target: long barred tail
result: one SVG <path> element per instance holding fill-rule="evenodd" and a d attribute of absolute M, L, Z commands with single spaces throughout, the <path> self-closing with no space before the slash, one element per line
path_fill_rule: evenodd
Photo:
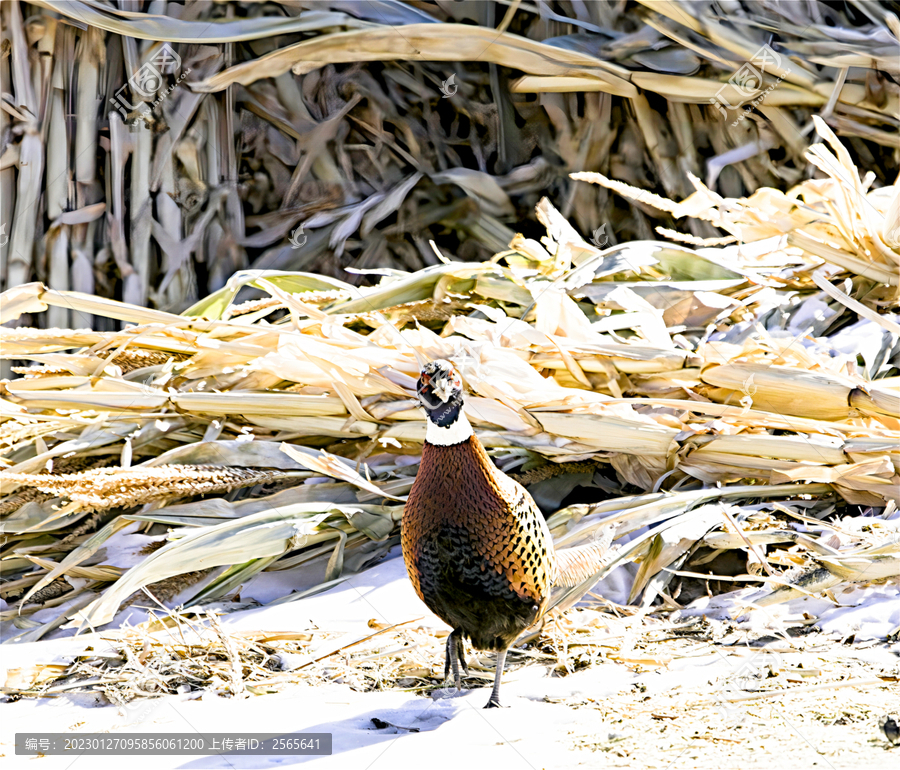
<path fill-rule="evenodd" d="M 553 587 L 549 604 L 539 622 L 518 637 L 514 644 L 521 644 L 538 636 L 544 621 L 552 617 L 558 616 L 577 603 L 616 559 L 621 550 L 620 546 L 611 546 L 618 525 L 610 524 L 597 531 L 594 542 L 584 545 L 556 550 L 557 569 L 554 576 Z"/>
<path fill-rule="evenodd" d="M 554 582 L 556 586 L 574 587 L 585 581 L 600 570 L 615 555 L 615 550 L 609 551 L 616 529 L 616 525 L 610 525 L 601 529 L 596 533 L 597 539 L 592 543 L 576 547 L 567 548 L 556 551 L 557 561 L 557 572 Z"/>

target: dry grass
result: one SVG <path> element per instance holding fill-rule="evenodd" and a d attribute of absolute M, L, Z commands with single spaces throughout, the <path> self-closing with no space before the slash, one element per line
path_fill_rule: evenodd
<path fill-rule="evenodd" d="M 604 573 L 629 560 L 640 563 L 630 599 L 676 607 L 695 598 L 699 585 L 725 591 L 737 581 L 761 586 L 760 605 L 898 574 L 893 524 L 898 498 L 898 391 L 894 379 L 896 284 L 867 278 L 897 256 L 880 238 L 894 191 L 860 192 L 861 178 L 837 138 L 817 119 L 825 140 L 808 151 L 830 176 L 803 183 L 786 195 L 763 191 L 745 200 L 719 199 L 702 186 L 680 205 L 653 198 L 653 206 L 683 208 L 733 233 L 739 244 L 692 249 L 645 241 L 603 251 L 585 242 L 545 198 L 537 210 L 549 230 L 541 244 L 518 236 L 489 263 L 447 262 L 364 290 L 345 284 L 324 296 L 309 274 L 244 273 L 188 313 L 176 316 L 32 284 L 6 292 L 4 307 L 30 313 L 73 301 L 87 312 L 133 321 L 118 331 L 3 329 L 5 356 L 35 360 L 46 373 L 4 382 L 0 430 L 8 446 L 4 483 L 5 574 L 28 589 L 4 618 L 35 612 L 38 593 L 62 575 L 74 576 L 109 537 L 129 526 L 172 528 L 168 544 L 126 573 L 96 571 L 72 596 L 91 603 L 70 613 L 73 621 L 103 626 L 140 587 L 216 569 L 212 583 L 194 593 L 203 602 L 229 595 L 263 569 L 286 569 L 319 558 L 326 582 L 339 578 L 346 560 L 365 544 L 395 536 L 425 430 L 412 388 L 422 360 L 444 356 L 456 362 L 470 391 L 466 412 L 499 464 L 525 482 L 547 510 L 553 535 L 561 545 L 601 538 L 614 523 L 616 540 L 649 524 L 649 532 L 612 551 Z M 879 330 L 875 347 L 848 349 L 846 332 L 864 322 Z M 235 306 L 240 288 L 249 282 L 270 294 L 274 302 Z M 581 597 L 591 581 L 564 589 L 555 601 L 561 612 Z M 825 251 L 791 247 L 792 238 L 830 244 Z M 304 479 L 336 479 L 324 497 Z M 118 458 L 118 467 L 83 468 Z M 49 625 L 23 632 L 39 639 Z M 130 370 L 115 361 L 149 363 Z M 233 500 L 202 498 L 228 492 Z"/>
<path fill-rule="evenodd" d="M 714 0 L 629 3 L 434 3 L 304 7 L 292 2 L 173 3 L 124 11 L 56 0 L 3 4 L 1 79 L 11 107 L 0 112 L 3 164 L 0 174 L 0 289 L 38 280 L 56 291 L 74 290 L 180 313 L 243 269 L 306 270 L 345 279 L 343 268 L 417 270 L 440 263 L 427 240 L 460 259 L 481 260 L 504 248 L 517 228 L 539 233 L 533 206 L 549 191 L 582 233 L 604 229 L 611 245 L 651 237 L 655 227 L 677 230 L 673 216 L 624 196 L 574 183 L 567 174 L 586 170 L 677 200 L 693 192 L 692 173 L 720 196 L 740 199 L 762 188 L 787 189 L 806 175 L 805 151 L 814 113 L 845 139 L 848 153 L 885 185 L 898 174 L 897 15 L 883 4 L 781 3 L 747 0 L 723 6 Z M 56 305 L 33 324 L 114 328 L 101 312 L 93 321 L 76 305 Z M 171 52 L 158 80 L 143 81 L 133 76 L 159 55 L 165 43 Z M 688 223 L 694 241 L 721 235 L 706 220 Z M 334 288 L 320 277 L 318 291 Z"/>

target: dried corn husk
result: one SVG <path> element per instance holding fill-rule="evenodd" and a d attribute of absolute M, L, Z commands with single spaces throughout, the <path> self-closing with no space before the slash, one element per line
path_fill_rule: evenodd
<path fill-rule="evenodd" d="M 389 30 L 377 21 L 307 11 L 278 23 L 256 16 L 242 32 L 226 22 L 217 31 L 229 46 L 272 29 L 311 35 L 292 47 L 242 58 L 207 45 L 190 49 L 200 88 L 176 90 L 156 114 L 170 129 L 131 137 L 116 113 L 109 121 L 110 202 L 80 199 L 47 231 L 50 254 L 76 250 L 90 262 L 106 254 L 122 279 L 120 289 L 99 286 L 95 295 L 38 282 L 12 286 L 2 297 L 3 321 L 37 325 L 0 329 L 3 358 L 33 364 L 0 387 L 2 572 L 25 592 L 12 614 L 35 612 L 33 598 L 62 575 L 93 582 L 71 599 L 91 602 L 27 633 L 47 634 L 65 622 L 103 626 L 138 589 L 166 580 L 162 597 L 182 578 L 200 602 L 223 597 L 258 574 L 322 560 L 326 586 L 395 538 L 426 430 L 414 386 L 423 361 L 443 356 L 457 363 L 469 393 L 465 412 L 498 463 L 517 474 L 547 509 L 557 544 L 575 544 L 617 525 L 616 536 L 648 529 L 623 547 L 614 544 L 602 575 L 632 560 L 641 565 L 629 592 L 646 609 L 700 564 L 699 544 L 745 554 L 749 582 L 778 586 L 769 602 L 896 574 L 896 546 L 889 534 L 900 478 L 897 290 L 896 187 L 860 170 L 832 127 L 867 137 L 897 98 L 889 85 L 882 105 L 867 105 L 870 123 L 844 124 L 862 98 L 854 81 L 832 101 L 807 68 L 789 72 L 766 106 L 776 132 L 786 132 L 798 116 L 780 105 L 829 105 L 813 122 L 822 143 L 787 137 L 794 169 L 777 180 L 756 160 L 776 141 L 744 126 L 739 148 L 709 121 L 716 179 L 703 181 L 690 126 L 716 79 L 648 72 L 615 44 L 601 57 L 505 31 L 490 60 L 531 72 L 519 86 L 541 90 L 567 170 L 591 169 L 568 182 L 561 212 L 542 193 L 549 183 L 547 163 L 512 161 L 521 140 L 501 95 L 496 108 L 510 137 L 496 146 L 510 163 L 503 175 L 431 158 L 414 131 L 401 144 L 388 132 L 384 101 L 342 96 L 341 69 L 304 58 L 297 79 L 286 68 L 313 49 L 338 61 L 407 58 L 411 70 L 385 66 L 411 92 L 428 94 L 429 61 L 460 60 L 460 27 L 470 49 L 486 29 L 428 23 L 409 7 L 419 51 L 388 50 Z M 150 50 L 136 40 L 193 40 L 196 23 L 84 6 L 96 22 L 81 47 L 93 41 L 80 99 L 103 89 L 99 29 L 130 38 L 110 49 L 137 60 Z M 121 575 L 91 560 L 115 534 L 134 526 L 168 528 L 167 544 Z M 707 35 L 711 60 L 728 67 L 754 46 L 700 8 L 692 35 Z M 610 214 L 615 196 L 631 201 L 632 229 L 606 243 L 597 216 Z M 366 287 L 312 270 L 337 270 L 325 257 L 343 251 L 363 269 L 376 268 Z M 210 138 L 235 133 L 237 100 L 246 106 L 240 160 L 265 171 L 246 185 L 233 146 Z M 506 224 L 522 201 L 548 232 L 540 241 L 514 234 Z M 786 518 L 826 528 L 865 518 L 843 541 L 810 531 L 785 538 Z M 350 125 L 378 143 L 370 170 L 343 140 Z M 429 247 L 419 234 L 436 222 L 459 234 L 460 249 Z M 599 506 L 562 507 L 576 487 L 605 490 Z M 84 159 L 73 171 L 77 197 L 99 192 Z M 570 86 L 585 90 L 584 120 L 568 114 L 562 94 Z M 580 599 L 597 574 L 553 597 L 559 611 Z M 477 118 L 475 86 L 460 70 L 460 102 Z M 646 20 L 674 40 L 687 33 L 650 10 Z M 247 84 L 240 99 L 202 95 L 231 81 Z M 660 173 L 656 194 L 640 178 L 641 157 Z M 191 284 L 194 256 L 209 267 L 210 286 Z M 117 465 L 88 471 L 59 465 L 72 458 Z M 306 90 L 320 83 L 325 112 L 311 110 Z M 671 99 L 667 115 L 655 111 L 648 89 Z M 674 245 L 652 240 L 654 222 L 663 222 Z M 91 161 L 107 145 L 84 133 Z M 31 201 L 26 172 L 20 175 L 17 201 Z M 819 178 L 800 180 L 803 159 L 818 169 Z M 166 257 L 163 277 L 150 269 L 158 253 Z M 248 268 L 255 248 L 261 262 L 279 269 Z M 280 72 L 274 85 L 255 82 L 266 72 Z M 789 564 L 806 568 L 800 577 L 780 570 Z M 66 15 L 64 3 L 39 4 Z"/>
<path fill-rule="evenodd" d="M 703 177 L 711 194 L 730 201 L 764 190 L 788 191 L 803 175 L 809 121 L 849 138 L 846 158 L 808 157 L 827 173 L 848 173 L 847 158 L 867 163 L 878 183 L 852 184 L 852 194 L 873 202 L 897 176 L 895 15 L 882 10 L 863 13 L 813 0 L 801 5 L 745 0 L 725 15 L 714 0 L 561 6 L 550 16 L 522 4 L 476 12 L 461 4 L 365 6 L 320 3 L 314 9 L 232 2 L 234 16 L 222 16 L 222 4 L 195 5 L 189 15 L 165 4 L 126 10 L 79 1 L 44 0 L 4 11 L 3 38 L 11 54 L 2 71 L 11 109 L 1 112 L 0 289 L 10 289 L 38 278 L 56 292 L 73 290 L 168 311 L 188 308 L 218 318 L 233 274 L 249 267 L 318 271 L 325 291 L 328 277 L 344 278 L 336 254 L 359 270 L 419 271 L 445 258 L 485 259 L 511 242 L 510 221 L 546 222 L 532 204 L 549 187 L 560 186 L 565 213 L 585 235 L 601 230 L 612 245 L 675 232 L 673 217 L 652 207 L 654 193 L 678 200 L 692 193 L 691 175 Z M 795 247 L 853 271 L 890 281 L 891 252 L 900 242 L 895 219 L 885 221 L 869 255 L 857 229 L 843 231 L 850 244 L 806 231 L 789 234 Z M 622 180 L 648 196 L 630 204 L 564 177 L 583 170 Z M 92 325 L 76 296 L 41 318 L 44 325 Z M 594 248 L 581 236 L 549 263 L 523 238 L 520 255 L 552 267 Z M 672 238 L 707 245 L 722 235 L 707 220 Z M 134 89 L 135 72 L 160 64 L 153 95 Z M 240 86 L 240 96 L 219 103 L 206 94 Z M 439 230 L 447 237 L 439 258 L 427 242 Z M 759 77 L 738 90 L 733 83 L 750 66 Z M 243 132 L 239 154 L 222 138 Z M 519 98 L 525 92 L 542 94 L 538 101 Z M 464 140 L 456 127 L 472 124 Z"/>

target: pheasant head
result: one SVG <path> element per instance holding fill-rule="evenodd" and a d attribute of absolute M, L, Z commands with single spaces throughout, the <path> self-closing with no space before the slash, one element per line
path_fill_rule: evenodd
<path fill-rule="evenodd" d="M 463 387 L 461 377 L 452 364 L 445 360 L 438 360 L 427 363 L 422 369 L 417 385 L 417 395 L 427 415 L 427 424 L 426 439 L 428 443 L 445 446 L 459 443 L 468 439 L 472 434 L 472 430 L 463 412 Z"/>

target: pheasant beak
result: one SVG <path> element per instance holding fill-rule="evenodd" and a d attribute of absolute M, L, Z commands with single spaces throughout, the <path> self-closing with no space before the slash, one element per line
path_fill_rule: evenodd
<path fill-rule="evenodd" d="M 444 376 L 432 380 L 433 385 L 433 389 L 436 395 L 445 403 L 450 399 L 453 394 L 454 383 L 452 378 Z"/>
<path fill-rule="evenodd" d="M 448 365 L 441 367 L 431 364 L 421 372 L 417 385 L 417 394 L 420 400 L 427 409 L 435 409 L 447 403 L 461 392 L 462 384 L 456 372 Z"/>

